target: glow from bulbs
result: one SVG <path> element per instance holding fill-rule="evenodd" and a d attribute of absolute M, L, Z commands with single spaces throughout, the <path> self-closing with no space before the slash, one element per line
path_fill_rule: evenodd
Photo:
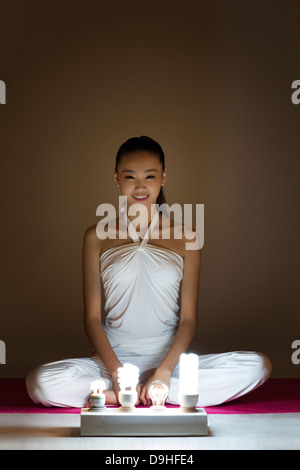
<path fill-rule="evenodd" d="M 167 398 L 168 394 L 168 386 L 162 381 L 158 380 L 151 383 L 148 390 L 149 394 L 150 397 L 152 401 L 152 405 L 151 408 L 154 409 L 165 409 L 165 402 Z"/>
<path fill-rule="evenodd" d="M 103 391 L 105 388 L 105 382 L 101 380 L 97 380 L 92 382 L 91 381 L 90 388 L 92 391 L 93 392 L 91 396 L 96 397 L 105 397 Z"/>
<path fill-rule="evenodd" d="M 198 395 L 198 355 L 191 353 L 193 354 L 183 354 L 180 356 L 179 383 L 179 388 L 178 399 L 181 409 L 190 412 L 195 412 L 199 396 Z"/>
<path fill-rule="evenodd" d="M 91 382 L 90 387 L 92 391 L 92 393 L 90 399 L 91 404 L 92 408 L 100 409 L 104 410 L 105 408 L 105 395 L 103 392 L 106 386 L 105 382 L 102 380 L 98 380 Z"/>
<path fill-rule="evenodd" d="M 181 394 L 194 395 L 198 394 L 198 355 L 192 353 L 190 354 L 181 354 L 180 359 L 180 364 L 179 377 L 180 379 L 179 390 Z"/>
<path fill-rule="evenodd" d="M 118 382 L 120 386 L 121 392 L 129 391 L 127 390 L 129 389 L 132 391 L 136 391 L 136 387 L 138 383 L 139 379 L 139 371 L 138 367 L 128 363 L 125 363 L 123 367 L 118 368 Z"/>

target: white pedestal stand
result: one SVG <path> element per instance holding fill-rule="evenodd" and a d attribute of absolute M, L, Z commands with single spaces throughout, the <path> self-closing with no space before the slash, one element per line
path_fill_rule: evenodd
<path fill-rule="evenodd" d="M 208 434 L 207 421 L 207 414 L 203 408 L 198 408 L 192 411 L 187 411 L 180 408 L 167 408 L 163 410 L 154 410 L 150 408 L 134 408 L 129 411 L 122 411 L 122 409 L 107 406 L 103 409 L 83 408 L 81 411 L 81 436 L 204 436 Z"/>

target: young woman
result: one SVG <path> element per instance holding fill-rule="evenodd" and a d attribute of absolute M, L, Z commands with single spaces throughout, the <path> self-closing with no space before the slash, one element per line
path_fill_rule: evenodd
<path fill-rule="evenodd" d="M 127 362 L 137 366 L 140 372 L 137 404 L 151 405 L 148 388 L 154 380 L 161 380 L 169 386 L 168 403 L 178 404 L 179 374 L 179 356 L 188 350 L 197 330 L 197 311 L 200 269 L 200 247 L 197 243 L 198 235 L 190 226 L 180 224 L 182 238 L 178 238 L 178 225 L 161 210 L 164 199 L 163 187 L 167 180 L 164 154 L 160 145 L 148 136 L 131 138 L 122 144 L 117 154 L 113 180 L 127 201 L 115 221 L 115 237 L 99 237 L 97 224 L 87 229 L 84 235 L 82 256 L 83 266 L 84 318 L 85 331 L 94 349 L 90 358 L 67 359 L 42 365 L 30 372 L 26 378 L 27 390 L 33 401 L 49 406 L 66 406 L 83 407 L 91 395 L 90 382 L 102 378 L 106 385 L 106 404 L 119 404 L 118 368 Z M 199 395 L 198 406 L 212 406 L 231 400 L 251 391 L 266 381 L 271 371 L 271 363 L 265 355 L 247 350 L 199 356 Z M 101 281 L 105 295 L 104 312 L 101 312 Z M 194 249 L 187 248 L 193 235 L 196 241 Z M 180 286 L 181 290 L 181 302 L 178 306 Z"/>

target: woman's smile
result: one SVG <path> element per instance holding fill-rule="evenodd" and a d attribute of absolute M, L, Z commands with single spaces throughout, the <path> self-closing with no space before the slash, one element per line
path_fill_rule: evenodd
<path fill-rule="evenodd" d="M 148 194 L 146 195 L 133 195 L 133 198 L 139 201 L 140 202 L 142 202 L 146 200 L 149 196 Z"/>

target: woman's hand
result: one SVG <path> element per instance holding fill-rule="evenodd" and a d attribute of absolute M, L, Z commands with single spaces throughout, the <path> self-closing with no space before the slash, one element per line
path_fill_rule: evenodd
<path fill-rule="evenodd" d="M 140 382 L 144 384 L 142 387 L 140 395 L 140 399 L 144 406 L 150 406 L 152 403 L 151 399 L 149 395 L 148 389 L 151 383 L 157 380 L 160 380 L 164 382 L 168 387 L 169 389 L 170 385 L 170 380 L 171 372 L 164 369 L 156 368 L 158 369 L 151 369 L 147 371 L 141 376 L 140 381 Z"/>
<path fill-rule="evenodd" d="M 141 401 L 140 396 L 142 388 L 141 384 L 138 384 L 136 388 L 137 394 L 137 403 L 136 401 L 135 406 L 139 405 Z"/>
<path fill-rule="evenodd" d="M 113 404 L 120 404 L 119 397 L 120 390 L 120 386 L 118 380 L 118 372 L 116 371 L 111 374 L 111 375 L 113 383 L 113 391 L 115 395 L 116 403 Z"/>

